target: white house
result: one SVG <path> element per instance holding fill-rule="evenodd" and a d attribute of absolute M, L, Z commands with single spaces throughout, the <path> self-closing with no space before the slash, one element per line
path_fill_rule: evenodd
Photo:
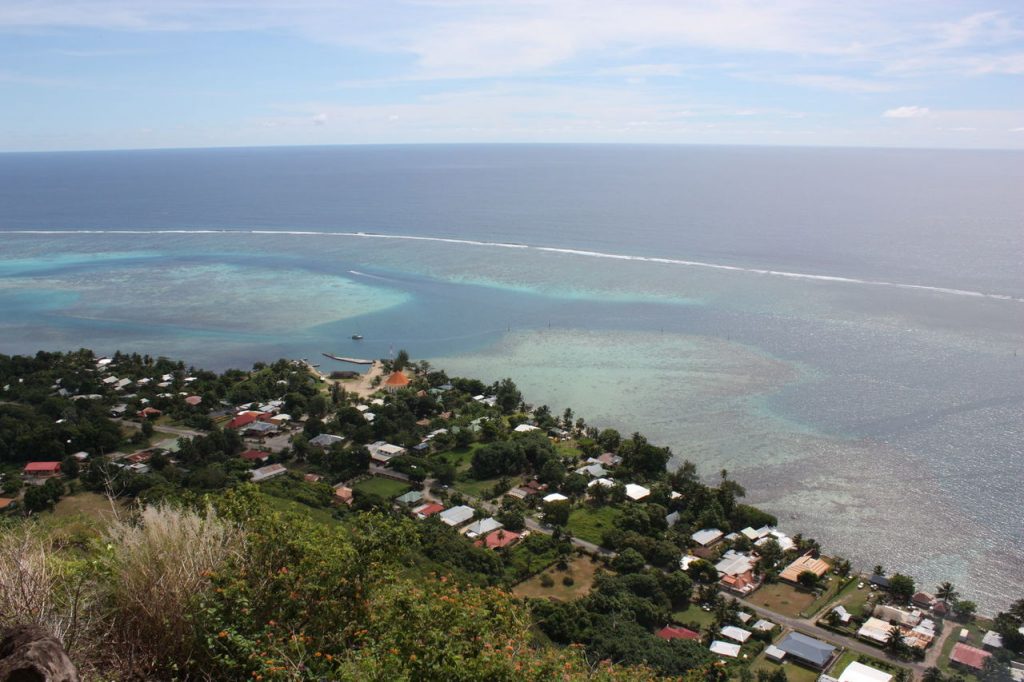
<path fill-rule="evenodd" d="M 626 495 L 630 500 L 638 501 L 647 497 L 650 495 L 650 489 L 636 484 L 630 483 L 625 485 L 626 491 Z"/>
<path fill-rule="evenodd" d="M 465 505 L 460 505 L 444 511 L 439 514 L 441 521 L 450 526 L 455 527 L 459 526 L 472 519 L 475 514 L 475 509 Z"/>

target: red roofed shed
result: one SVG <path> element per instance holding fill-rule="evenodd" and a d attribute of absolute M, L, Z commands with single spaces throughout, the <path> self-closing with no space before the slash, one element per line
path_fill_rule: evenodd
<path fill-rule="evenodd" d="M 963 643 L 957 642 L 950 655 L 950 662 L 968 667 L 977 670 L 983 669 L 985 661 L 991 654 L 991 653 Z"/>
<path fill-rule="evenodd" d="M 666 641 L 676 639 L 700 641 L 700 634 L 687 628 L 681 627 L 666 626 L 657 632 L 656 636 Z"/>
<path fill-rule="evenodd" d="M 52 461 L 43 461 L 41 462 L 29 462 L 24 468 L 24 474 L 37 477 L 54 476 L 60 474 L 60 462 Z"/>

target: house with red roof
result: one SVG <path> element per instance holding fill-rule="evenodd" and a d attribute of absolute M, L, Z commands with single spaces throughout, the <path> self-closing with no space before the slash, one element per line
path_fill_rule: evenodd
<path fill-rule="evenodd" d="M 516 532 L 508 531 L 501 529 L 496 529 L 484 537 L 474 542 L 474 546 L 483 547 L 490 549 L 496 549 L 509 546 L 515 543 L 521 538 L 521 534 Z"/>
<path fill-rule="evenodd" d="M 26 483 L 35 484 L 41 484 L 50 478 L 61 476 L 60 462 L 54 461 L 41 461 L 39 462 L 30 462 L 23 468 L 23 473 Z"/>
<path fill-rule="evenodd" d="M 252 462 L 265 462 L 269 459 L 270 453 L 263 451 L 250 449 L 242 452 L 239 456 L 243 459 Z"/>
<path fill-rule="evenodd" d="M 157 418 L 162 415 L 162 411 L 158 409 L 150 407 L 146 407 L 136 413 L 136 416 L 142 419 Z"/>
<path fill-rule="evenodd" d="M 239 429 L 255 422 L 260 418 L 261 413 L 252 411 L 246 411 L 238 414 L 226 424 L 225 428 L 232 429 Z"/>
<path fill-rule="evenodd" d="M 954 645 L 949 659 L 951 664 L 974 670 L 983 670 L 986 659 L 991 656 L 991 653 L 975 647 L 959 642 Z"/>
<path fill-rule="evenodd" d="M 435 503 L 426 503 L 428 504 L 420 505 L 412 510 L 413 514 L 419 519 L 422 520 L 441 512 L 445 509 L 443 505 Z"/>
<path fill-rule="evenodd" d="M 5 510 L 12 505 L 15 499 L 10 498 L 6 498 L 0 497 L 0 512 Z"/>
<path fill-rule="evenodd" d="M 700 641 L 701 637 L 699 633 L 684 627 L 666 626 L 654 634 L 660 638 L 667 641 L 675 639 L 682 639 L 687 640 Z"/>

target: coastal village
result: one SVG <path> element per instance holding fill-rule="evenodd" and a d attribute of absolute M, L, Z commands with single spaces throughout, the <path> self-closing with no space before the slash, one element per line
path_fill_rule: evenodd
<path fill-rule="evenodd" d="M 590 426 L 568 409 L 556 415 L 546 406 L 528 406 L 511 379 L 491 385 L 450 376 L 404 356 L 373 363 L 368 372 L 323 374 L 307 361 L 284 361 L 222 376 L 136 356 L 95 357 L 83 351 L 58 363 L 67 375 L 46 374 L 47 386 L 38 386 L 38 366 L 27 362 L 21 377 L 10 364 L 0 387 L 0 409 L 29 403 L 86 406 L 106 423 L 110 438 L 60 428 L 73 419 L 67 408 L 45 410 L 58 444 L 16 464 L 9 454 L 0 463 L 0 512 L 12 517 L 85 509 L 102 495 L 147 501 L 175 495 L 175 486 L 207 490 L 254 483 L 288 510 L 302 509 L 331 524 L 373 509 L 407 517 L 435 539 L 430 560 L 510 589 L 533 604 L 546 637 L 558 644 L 582 643 L 602 658 L 616 649 L 579 623 L 604 608 L 594 599 L 615 589 L 650 604 L 632 611 L 652 650 L 665 653 L 664 673 L 672 674 L 689 660 L 714 660 L 730 679 L 861 682 L 1024 679 L 1024 595 L 1005 595 L 1013 608 L 987 618 L 950 583 L 920 587 L 910 576 L 887 572 L 883 566 L 861 573 L 798 530 L 780 527 L 775 517 L 741 503 L 745 491 L 723 471 L 713 487 L 703 483 L 690 463 L 670 472 L 665 468 L 671 454 L 642 438 Z M 215 450 L 220 458 L 213 467 L 203 458 Z M 640 656 L 622 649 L 620 659 Z M 642 662 L 659 667 L 654 655 Z"/>

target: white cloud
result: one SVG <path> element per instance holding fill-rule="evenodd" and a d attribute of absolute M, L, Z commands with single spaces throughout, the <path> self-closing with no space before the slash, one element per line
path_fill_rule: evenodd
<path fill-rule="evenodd" d="M 328 122 L 328 114 L 321 112 L 313 115 L 311 120 L 314 125 L 323 126 Z"/>
<path fill-rule="evenodd" d="M 882 116 L 886 118 L 921 118 L 931 116 L 931 111 L 928 107 L 912 106 L 902 106 L 884 111 Z"/>
<path fill-rule="evenodd" d="M 642 78 L 651 77 L 676 77 L 682 75 L 685 69 L 681 64 L 665 63 L 663 64 L 633 64 L 600 69 L 596 72 L 600 75 L 622 76 Z"/>

